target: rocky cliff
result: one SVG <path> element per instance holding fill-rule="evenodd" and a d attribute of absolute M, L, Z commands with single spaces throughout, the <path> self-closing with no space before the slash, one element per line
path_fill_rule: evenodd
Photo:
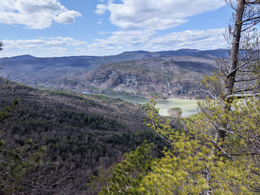
<path fill-rule="evenodd" d="M 205 93 L 205 88 L 200 83 L 206 74 L 212 74 L 217 68 L 214 60 L 212 59 L 200 57 L 189 57 L 173 57 L 149 59 L 125 61 L 112 63 L 107 63 L 100 66 L 96 69 L 87 73 L 82 74 L 78 78 L 80 81 L 82 89 L 80 90 L 85 90 L 95 92 L 126 93 L 133 95 L 150 98 L 156 96 L 160 98 L 168 98 L 172 97 L 183 98 L 190 98 L 203 97 Z"/>
<path fill-rule="evenodd" d="M 201 98 L 205 93 L 205 89 L 199 84 L 205 74 L 211 74 L 216 70 L 215 57 L 226 56 L 226 50 L 210 50 L 204 51 L 185 49 L 181 49 L 176 51 L 166 51 L 154 52 L 140 51 L 124 52 L 120 54 L 112 56 L 77 56 L 50 58 L 39 58 L 27 55 L 14 57 L 5 59 L 5 65 L 1 72 L 0 77 L 8 75 L 10 79 L 42 89 L 76 91 L 74 90 L 99 92 L 120 93 L 128 93 L 135 95 L 146 97 L 158 96 L 161 98 L 175 97 L 186 98 L 195 98 L 198 94 Z"/>

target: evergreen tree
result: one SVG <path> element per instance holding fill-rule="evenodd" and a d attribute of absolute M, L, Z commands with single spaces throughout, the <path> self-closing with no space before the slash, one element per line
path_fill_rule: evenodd
<path fill-rule="evenodd" d="M 152 100 L 147 106 L 148 116 L 149 120 L 145 121 L 147 127 L 169 145 L 170 149 L 164 151 L 164 157 L 154 163 L 151 163 L 150 171 L 146 172 L 138 183 L 139 189 L 136 185 L 134 193 L 128 193 L 129 186 L 120 185 L 125 189 L 117 188 L 113 188 L 113 194 L 119 194 L 124 191 L 127 194 L 206 194 L 260 194 L 260 149 L 259 145 L 260 141 L 260 130 L 259 67 L 259 43 L 258 39 L 259 35 L 255 26 L 260 22 L 260 0 L 225 0 L 235 11 L 232 22 L 227 31 L 225 38 L 231 43 L 230 54 L 229 58 L 221 58 L 217 59 L 217 63 L 220 67 L 220 71 L 211 76 L 206 76 L 203 82 L 208 89 L 211 99 L 207 98 L 198 102 L 198 114 L 187 119 L 179 118 L 184 127 L 182 131 L 177 131 L 170 126 L 170 121 L 166 118 L 159 116 L 158 111 L 155 107 L 156 101 Z M 110 189 L 101 193 L 110 194 Z M 121 178 L 125 172 L 118 172 Z"/>
<path fill-rule="evenodd" d="M 87 185 L 101 194 L 143 194 L 139 189 L 139 185 L 144 176 L 151 171 L 152 162 L 153 163 L 158 160 L 152 158 L 151 151 L 152 146 L 153 148 L 153 144 L 148 145 L 146 140 L 144 143 L 140 146 L 134 151 L 133 151 L 128 154 L 124 154 L 122 158 L 118 159 L 119 162 L 113 165 L 112 169 L 106 170 L 100 171 L 99 176 L 94 176 L 92 175 L 90 179 L 92 181 Z"/>
<path fill-rule="evenodd" d="M 12 147 L 6 147 L 6 142 L 10 140 L 10 132 L 16 123 L 17 123 L 30 113 L 26 114 L 13 124 L 9 124 L 8 118 L 12 118 L 12 115 L 18 115 L 20 109 L 19 106 L 20 100 L 16 96 L 13 100 L 12 104 L 0 110 L 0 121 L 2 129 L 0 129 L 0 194 L 31 194 L 35 192 L 43 194 L 47 194 L 59 191 L 66 192 L 64 191 L 69 191 L 74 187 L 67 180 L 70 176 L 70 171 L 72 170 L 73 166 L 67 169 L 59 170 L 60 164 L 57 162 L 45 162 L 44 157 L 47 151 L 47 147 L 38 142 L 36 144 L 32 139 L 28 139 L 25 143 L 20 146 Z M 6 89 L 9 80 L 1 78 L 0 81 L 0 87 Z M 0 51 L 3 45 L 0 41 Z M 4 63 L 1 64 L 0 69 L 2 69 Z M 73 189 L 75 194 L 77 190 Z M 63 189 L 60 189 L 62 185 Z"/>

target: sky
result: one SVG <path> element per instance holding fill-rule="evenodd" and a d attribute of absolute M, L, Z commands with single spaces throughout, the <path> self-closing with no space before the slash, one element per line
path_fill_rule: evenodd
<path fill-rule="evenodd" d="M 112 0 L 1 0 L 0 13 L 0 41 L 2 40 L 5 49 L 0 52 L 0 57 L 8 57 L 29 54 L 37 57 L 82 56 L 94 56 L 115 55 L 127 51 L 145 50 L 148 51 L 161 51 L 176 50 L 185 48 L 203 50 L 226 48 L 227 44 L 223 36 L 226 27 L 228 26 L 233 10 L 227 6 L 224 0 Z"/>

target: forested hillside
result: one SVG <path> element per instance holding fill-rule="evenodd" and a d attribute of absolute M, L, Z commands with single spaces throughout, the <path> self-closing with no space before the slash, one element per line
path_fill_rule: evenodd
<path fill-rule="evenodd" d="M 5 65 L 1 71 L 0 76 L 4 76 L 9 75 L 10 79 L 21 83 L 39 88 L 43 88 L 53 90 L 78 91 L 103 91 L 117 93 L 127 92 L 138 96 L 151 97 L 151 93 L 159 94 L 162 97 L 173 97 L 177 96 L 182 98 L 195 97 L 198 95 L 206 95 L 199 83 L 205 74 L 212 74 L 214 70 L 218 68 L 215 63 L 215 58 L 228 55 L 224 49 L 212 50 L 208 50 L 204 51 L 188 49 L 181 49 L 176 51 L 162 51 L 158 52 L 138 51 L 124 52 L 120 54 L 111 56 L 80 56 L 39 58 L 28 55 L 0 59 L 5 61 Z M 132 80 L 135 76 L 136 84 L 129 86 L 124 80 Z M 110 73 L 111 71 L 116 73 L 112 79 Z M 113 80 L 108 82 L 108 77 Z M 95 70 L 92 72 L 88 71 Z"/>
<path fill-rule="evenodd" d="M 34 143 L 45 145 L 48 149 L 45 157 L 45 161 L 58 162 L 63 167 L 69 167 L 74 163 L 74 168 L 69 172 L 77 181 L 74 188 L 81 191 L 86 191 L 86 185 L 90 174 L 97 174 L 97 170 L 99 166 L 107 168 L 113 165 L 124 153 L 136 149 L 145 139 L 149 142 L 154 142 L 156 146 L 153 151 L 153 156 L 158 157 L 162 156 L 162 150 L 165 145 L 154 135 L 149 131 L 147 131 L 143 121 L 147 116 L 143 105 L 132 104 L 119 99 L 114 99 L 99 95 L 85 95 L 62 92 L 54 92 L 42 91 L 23 85 L 11 83 L 11 85 L 4 86 L 0 88 L 1 106 L 1 110 L 12 103 L 14 97 L 21 99 L 19 111 L 12 113 L 5 122 L 1 124 L 1 129 L 9 129 L 2 137 L 5 141 L 7 148 L 16 148 L 25 144 L 26 140 L 32 139 Z"/>
<path fill-rule="evenodd" d="M 101 195 L 124 194 L 132 194 L 193 195 L 208 195 L 212 194 L 221 195 L 242 195 L 246 194 L 255 195 L 260 194 L 260 99 L 260 70 L 259 33 L 256 26 L 260 21 L 260 1 L 234 0 L 225 1 L 235 12 L 225 33 L 225 38 L 230 45 L 228 52 L 230 56 L 215 59 L 220 70 L 211 75 L 206 75 L 202 82 L 211 98 L 204 98 L 198 102 L 198 114 L 185 118 L 178 117 L 183 126 L 182 130 L 171 127 L 170 120 L 160 118 L 158 111 L 155 107 L 156 103 L 153 99 L 147 107 L 148 120 L 144 122 L 150 130 L 164 141 L 170 148 L 164 150 L 164 156 L 159 159 L 152 159 L 151 152 L 152 146 L 145 143 L 136 150 L 124 156 L 122 160 L 111 168 L 112 175 L 109 171 L 100 171 L 99 176 L 94 177 L 90 186 Z"/>
<path fill-rule="evenodd" d="M 29 195 L 43 194 L 90 195 L 247 195 L 260 195 L 260 47 L 258 25 L 260 21 L 260 0 L 226 0 L 227 5 L 235 11 L 225 32 L 225 38 L 230 45 L 228 52 L 229 56 L 223 55 L 223 50 L 211 51 L 202 51 L 185 49 L 176 51 L 160 52 L 125 52 L 117 56 L 98 58 L 89 55 L 89 60 L 98 68 L 89 72 L 85 70 L 68 73 L 72 65 L 86 66 L 86 61 L 73 63 L 59 74 L 60 64 L 47 63 L 54 59 L 48 59 L 37 68 L 53 73 L 50 78 L 43 74 L 40 79 L 44 86 L 38 86 L 41 90 L 0 77 L 0 195 L 10 194 Z M 94 91 L 106 91 L 151 97 L 156 96 L 162 98 L 173 96 L 193 97 L 207 93 L 202 99 L 198 100 L 198 113 L 187 117 L 182 117 L 180 107 L 169 108 L 170 117 L 161 117 L 156 106 L 156 98 L 144 105 L 129 103 L 119 99 L 113 99 L 103 95 L 93 95 L 71 92 L 44 90 L 52 82 L 52 87 L 68 87 L 72 90 L 88 89 Z M 39 60 L 31 56 L 21 56 L 13 60 L 30 61 Z M 25 80 L 30 77 L 21 75 Z M 131 60 L 122 60 L 125 56 Z M 180 57 L 180 53 L 188 55 Z M 0 64 L 1 72 L 4 64 Z M 0 41 L 0 51 L 3 45 Z M 30 64 L 27 69 L 33 68 Z M 218 57 L 215 61 L 213 55 Z M 102 63 L 107 58 L 107 63 Z"/>

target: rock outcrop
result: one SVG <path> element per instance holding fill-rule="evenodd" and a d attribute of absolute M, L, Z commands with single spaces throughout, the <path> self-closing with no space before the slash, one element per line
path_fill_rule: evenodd
<path fill-rule="evenodd" d="M 197 96 L 202 97 L 205 95 L 205 88 L 200 83 L 205 74 L 212 74 L 216 69 L 215 60 L 195 57 L 176 57 L 174 58 L 167 58 L 136 60 L 104 64 L 89 73 L 81 75 L 81 79 L 84 84 L 84 90 L 98 92 L 127 93 L 138 96 L 150 98 L 155 96 L 161 98 L 169 98 L 173 97 L 180 98 L 196 98 Z"/>

